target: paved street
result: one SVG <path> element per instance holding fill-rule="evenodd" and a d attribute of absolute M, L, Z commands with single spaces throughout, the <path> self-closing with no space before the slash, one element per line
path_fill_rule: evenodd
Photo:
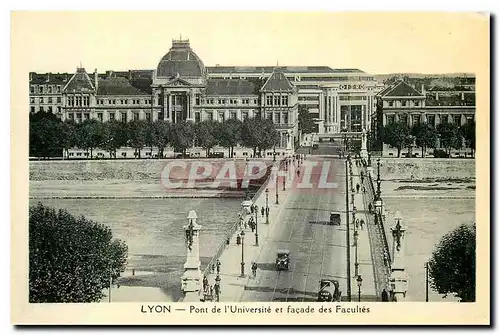
<path fill-rule="evenodd" d="M 249 280 L 239 301 L 316 301 L 320 278 L 329 278 L 339 280 L 342 294 L 346 295 L 346 237 L 344 212 L 341 226 L 331 226 L 326 224 L 329 219 L 330 211 L 345 211 L 345 176 L 344 161 L 336 159 L 314 157 L 320 161 L 326 159 L 331 162 L 329 174 L 335 176 L 334 181 L 338 183 L 338 189 L 294 189 L 289 195 L 287 203 L 278 222 L 273 226 L 263 244 L 260 254 L 257 260 L 258 266 L 257 278 Z M 275 267 L 276 251 L 280 249 L 289 249 L 291 253 L 291 262 L 290 271 L 276 271 Z"/>

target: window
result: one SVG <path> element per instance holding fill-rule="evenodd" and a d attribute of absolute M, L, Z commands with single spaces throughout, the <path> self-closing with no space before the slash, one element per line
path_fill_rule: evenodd
<path fill-rule="evenodd" d="M 57 103 L 61 103 L 61 97 L 57 97 Z"/>
<path fill-rule="evenodd" d="M 151 122 L 151 113 L 145 113 L 146 119 L 148 122 Z"/>
<path fill-rule="evenodd" d="M 61 113 L 62 109 L 61 106 L 59 106 L 57 107 L 58 113 Z"/>
<path fill-rule="evenodd" d="M 43 93 L 43 86 L 39 86 L 39 93 Z"/>
<path fill-rule="evenodd" d="M 44 112 L 44 107 L 42 106 L 39 107 L 39 112 Z"/>
<path fill-rule="evenodd" d="M 43 104 L 44 102 L 44 98 L 42 97 L 40 97 L 40 104 Z"/>
<path fill-rule="evenodd" d="M 76 113 L 76 118 L 80 120 L 82 119 L 82 114 L 80 113 Z"/>
<path fill-rule="evenodd" d="M 195 122 L 201 122 L 201 116 L 200 112 L 195 112 Z"/>
<path fill-rule="evenodd" d="M 468 124 L 472 124 L 474 121 L 474 117 L 471 115 L 467 116 L 466 115 L 467 123 Z"/>
<path fill-rule="evenodd" d="M 289 123 L 288 114 L 289 113 L 283 113 L 283 122 L 284 124 L 288 124 Z"/>
<path fill-rule="evenodd" d="M 387 115 L 386 120 L 387 118 L 387 124 L 393 124 L 395 121 L 395 115 Z"/>
<path fill-rule="evenodd" d="M 460 126 L 461 124 L 461 115 L 453 115 L 453 120 L 456 125 Z"/>
<path fill-rule="evenodd" d="M 121 115 L 121 121 L 123 122 L 127 122 L 127 114 L 126 112 L 122 112 Z"/>
<path fill-rule="evenodd" d="M 389 107 L 393 107 L 393 101 L 388 101 L 388 105 Z"/>
<path fill-rule="evenodd" d="M 134 120 L 139 120 L 139 113 L 138 112 L 134 112 L 133 119 Z"/>
<path fill-rule="evenodd" d="M 87 96 L 83 98 L 84 107 L 85 106 L 89 106 L 90 104 L 90 97 Z"/>
<path fill-rule="evenodd" d="M 115 113 L 109 113 L 109 119 L 111 120 L 115 120 Z"/>
<path fill-rule="evenodd" d="M 61 87 L 59 84 L 57 87 L 57 93 L 60 93 L 61 91 Z"/>
<path fill-rule="evenodd" d="M 224 100 L 223 99 L 219 99 L 218 102 L 218 104 L 224 104 Z"/>
<path fill-rule="evenodd" d="M 34 86 L 30 86 L 30 93 L 35 93 L 35 87 Z"/>
<path fill-rule="evenodd" d="M 244 120 L 248 118 L 248 112 L 242 112 L 242 119 Z"/>
<path fill-rule="evenodd" d="M 68 116 L 69 119 L 73 120 L 74 118 L 74 114 L 73 113 L 69 113 Z"/>
<path fill-rule="evenodd" d="M 213 112 L 207 112 L 207 119 L 209 120 L 213 120 Z"/>
<path fill-rule="evenodd" d="M 435 115 L 429 115 L 425 116 L 427 117 L 427 123 L 433 126 L 435 125 Z"/>
<path fill-rule="evenodd" d="M 249 104 L 249 99 L 242 99 L 242 104 L 247 105 Z"/>
<path fill-rule="evenodd" d="M 280 106 L 280 96 L 274 96 L 274 105 L 276 106 Z"/>
<path fill-rule="evenodd" d="M 267 119 L 272 121 L 273 114 L 271 113 L 267 113 Z"/>
<path fill-rule="evenodd" d="M 416 100 L 414 102 L 414 106 L 418 107 L 419 105 L 420 107 L 420 101 Z"/>
<path fill-rule="evenodd" d="M 225 120 L 225 113 L 223 112 L 219 112 L 219 120 L 220 122 L 224 122 Z"/>
<path fill-rule="evenodd" d="M 52 97 L 49 97 L 48 99 L 48 103 L 52 103 Z"/>
<path fill-rule="evenodd" d="M 270 95 L 266 96 L 266 104 L 267 106 L 271 106 L 273 101 L 272 98 L 272 96 L 268 96 Z"/>
<path fill-rule="evenodd" d="M 275 113 L 274 117 L 274 121 L 276 124 L 280 124 L 281 123 L 280 120 L 281 122 L 280 118 L 281 120 L 280 115 L 280 113 Z"/>
<path fill-rule="evenodd" d="M 407 103 L 406 100 L 402 100 L 401 102 L 401 106 L 404 107 L 406 107 Z"/>
<path fill-rule="evenodd" d="M 253 102 L 253 104 L 257 104 L 257 99 L 254 99 Z"/>
<path fill-rule="evenodd" d="M 195 99 L 195 103 L 196 105 L 200 105 L 200 102 L 201 100 L 199 95 L 196 95 Z"/>
<path fill-rule="evenodd" d="M 52 93 L 52 86 L 48 86 L 48 93 Z"/>
<path fill-rule="evenodd" d="M 35 99 L 34 98 L 30 98 L 30 103 L 34 104 L 35 103 Z"/>
<path fill-rule="evenodd" d="M 407 115 L 400 115 L 399 118 L 399 122 L 404 124 L 408 124 L 408 119 Z"/>
<path fill-rule="evenodd" d="M 90 118 L 90 114 L 88 113 L 84 113 L 84 118 L 85 120 L 89 120 Z"/>
<path fill-rule="evenodd" d="M 33 106 L 30 107 L 30 112 L 33 113 L 35 113 L 35 107 Z"/>
<path fill-rule="evenodd" d="M 415 125 L 420 123 L 421 117 L 420 115 L 413 115 L 412 118 L 412 124 Z"/>
<path fill-rule="evenodd" d="M 74 97 L 72 96 L 68 96 L 68 105 L 70 106 L 74 106 Z"/>
<path fill-rule="evenodd" d="M 51 114 L 53 111 L 52 106 L 49 106 L 48 109 L 48 110 Z"/>
<path fill-rule="evenodd" d="M 281 104 L 284 106 L 288 106 L 288 96 L 282 96 L 282 99 Z"/>
<path fill-rule="evenodd" d="M 102 122 L 103 120 L 103 113 L 98 113 L 97 116 L 98 116 L 98 120 Z"/>
<path fill-rule="evenodd" d="M 236 119 L 237 117 L 237 112 L 231 112 L 231 117 L 232 119 Z"/>

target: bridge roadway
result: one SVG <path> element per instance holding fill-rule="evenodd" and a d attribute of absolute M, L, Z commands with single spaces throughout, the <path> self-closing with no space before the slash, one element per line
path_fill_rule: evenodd
<path fill-rule="evenodd" d="M 316 301 L 320 278 L 338 279 L 343 296 L 347 295 L 346 254 L 345 200 L 345 161 L 333 157 L 317 156 L 307 156 L 307 160 L 316 160 L 321 163 L 326 160 L 330 162 L 328 182 L 338 182 L 338 188 L 327 189 L 315 187 L 311 189 L 305 189 L 295 188 L 290 194 L 279 221 L 271 228 L 265 241 L 261 241 L 262 245 L 257 261 L 258 269 L 256 278 L 250 278 L 247 283 L 239 301 L 296 301 L 303 302 Z M 276 251 L 282 249 L 289 249 L 291 259 L 290 270 L 278 272 L 275 268 Z M 330 211 L 342 211 L 342 226 L 327 225 Z M 337 149 L 325 144 L 318 153 L 322 155 L 333 153 Z M 317 180 L 319 172 L 313 170 L 311 180 Z"/>

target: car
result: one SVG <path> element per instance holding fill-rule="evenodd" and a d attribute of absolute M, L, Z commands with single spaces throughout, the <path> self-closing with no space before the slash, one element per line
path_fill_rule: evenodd
<path fill-rule="evenodd" d="M 337 280 L 329 279 L 323 279 L 321 280 L 320 281 L 320 287 L 318 293 L 318 301 L 321 302 L 337 302 L 341 301 L 341 292 L 339 289 L 339 283 Z"/>
<path fill-rule="evenodd" d="M 340 226 L 341 224 L 341 216 L 340 212 L 330 212 L 330 216 L 329 225 L 336 225 Z"/>
<path fill-rule="evenodd" d="M 276 259 L 276 267 L 277 271 L 279 271 L 283 270 L 287 271 L 289 270 L 290 260 L 290 251 L 288 250 L 278 250 L 276 254 L 277 254 Z"/>

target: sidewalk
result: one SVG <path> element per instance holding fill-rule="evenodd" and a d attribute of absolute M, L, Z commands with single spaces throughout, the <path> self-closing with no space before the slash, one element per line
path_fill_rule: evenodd
<path fill-rule="evenodd" d="M 359 266 L 358 273 L 362 278 L 361 295 L 361 301 L 379 301 L 376 288 L 376 281 L 374 273 L 374 267 L 371 243 L 368 231 L 368 225 L 372 220 L 369 219 L 369 212 L 365 205 L 364 197 L 368 195 L 363 193 L 360 186 L 360 191 L 354 195 L 354 203 L 356 207 L 356 219 L 363 220 L 364 225 L 362 230 L 360 226 L 356 230 L 355 222 L 351 222 L 350 226 L 352 231 L 351 235 L 351 283 L 352 301 L 358 301 L 358 285 L 356 279 L 357 277 L 355 272 L 356 250 L 354 236 L 354 231 L 357 230 L 358 236 L 357 258 Z M 360 175 L 362 168 L 357 166 L 353 160 L 353 185 L 356 193 L 356 184 L 362 185 Z M 350 204 L 350 210 L 352 210 L 352 204 Z M 352 214 L 350 218 L 352 221 Z"/>
<path fill-rule="evenodd" d="M 241 275 L 242 246 L 236 244 L 237 235 L 241 233 L 241 229 L 237 230 L 230 240 L 230 244 L 226 248 L 219 259 L 221 264 L 219 273 L 221 289 L 219 301 L 224 302 L 238 302 L 252 273 L 251 268 L 252 262 L 257 262 L 261 248 L 269 232 L 274 226 L 279 219 L 282 210 L 286 205 L 288 196 L 290 193 L 289 187 L 283 192 L 281 178 L 278 190 L 278 198 L 279 204 L 275 205 L 275 200 L 276 188 L 269 188 L 268 200 L 269 210 L 269 224 L 266 224 L 266 216 L 261 216 L 261 208 L 266 206 L 266 195 L 263 191 L 253 204 L 258 206 L 258 212 L 257 216 L 258 226 L 258 234 L 259 246 L 255 246 L 255 232 L 252 232 L 249 226 L 244 229 L 245 233 L 243 246 L 244 252 L 244 276 Z M 210 286 L 214 285 L 217 274 L 217 270 L 213 271 L 207 277 Z M 255 221 L 255 213 L 252 215 Z M 244 219 L 249 220 L 250 216 Z M 269 183 L 269 179 L 266 184 Z"/>

